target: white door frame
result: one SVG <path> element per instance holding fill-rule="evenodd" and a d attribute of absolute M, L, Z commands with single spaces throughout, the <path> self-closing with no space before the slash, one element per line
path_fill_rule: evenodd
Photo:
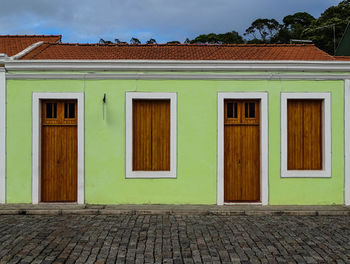
<path fill-rule="evenodd" d="M 344 192 L 344 199 L 345 205 L 350 205 L 350 79 L 346 80 L 345 81 L 345 88 L 344 86 L 345 92 L 345 100 L 344 104 L 345 112 L 345 171 Z"/>
<path fill-rule="evenodd" d="M 6 202 L 6 76 L 5 69 L 0 67 L 0 204 Z"/>
<path fill-rule="evenodd" d="M 47 99 L 73 99 L 77 100 L 78 108 L 78 165 L 77 204 L 84 204 L 84 134 L 84 93 L 40 93 L 34 92 L 32 98 L 32 130 L 33 128 L 32 137 L 32 203 L 37 205 L 40 201 L 41 193 L 40 194 L 41 188 L 41 168 L 40 164 L 41 160 L 41 134 L 40 136 L 41 128 L 41 113 L 40 100 Z"/>
<path fill-rule="evenodd" d="M 247 92 L 218 92 L 218 134 L 217 138 L 218 140 L 217 169 L 218 167 L 217 176 L 217 205 L 224 205 L 224 99 L 260 99 L 260 144 L 260 158 L 261 162 L 260 173 L 260 183 L 261 189 L 260 196 L 262 205 L 267 205 L 268 203 L 268 133 L 268 94 L 265 92 L 259 92 L 255 93 Z"/>

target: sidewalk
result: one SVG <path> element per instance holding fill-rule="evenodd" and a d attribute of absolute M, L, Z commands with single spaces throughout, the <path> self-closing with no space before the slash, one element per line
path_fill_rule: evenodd
<path fill-rule="evenodd" d="M 28 204 L 5 204 L 0 205 L 0 215 L 123 215 L 127 214 L 134 215 L 254 215 L 258 216 L 269 215 L 289 215 L 312 216 L 324 215 L 331 216 L 331 215 L 338 216 L 350 215 L 350 206 L 337 205 L 315 206 L 270 206 L 248 205 L 227 205 L 223 206 L 211 205 L 94 205 L 86 204 L 88 205 L 66 204 L 55 203 L 51 204 L 40 204 L 36 205 Z"/>

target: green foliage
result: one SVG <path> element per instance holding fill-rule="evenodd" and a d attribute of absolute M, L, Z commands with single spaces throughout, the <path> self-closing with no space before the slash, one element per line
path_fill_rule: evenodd
<path fill-rule="evenodd" d="M 113 42 L 108 40 L 105 40 L 101 38 L 100 37 L 99 44 L 113 44 Z"/>
<path fill-rule="evenodd" d="M 274 37 L 278 32 L 280 30 L 281 26 L 275 19 L 268 19 L 264 18 L 266 19 L 256 19 L 251 25 L 251 26 L 247 28 L 244 34 L 245 35 L 250 35 L 254 37 L 254 39 L 261 39 L 264 43 L 274 38 Z"/>
<path fill-rule="evenodd" d="M 181 42 L 177 41 L 171 41 L 167 42 L 167 44 L 181 44 Z"/>
<path fill-rule="evenodd" d="M 221 34 L 209 33 L 211 34 L 203 34 L 198 36 L 194 39 L 189 42 L 191 43 L 210 44 L 237 44 L 244 43 L 243 38 L 235 31 L 225 33 Z"/>
<path fill-rule="evenodd" d="M 334 46 L 333 35 L 334 33 L 333 28 L 333 24 L 335 28 L 335 32 L 336 46 L 338 45 L 341 38 L 346 28 L 347 24 L 350 19 L 350 0 L 341 1 L 337 6 L 333 6 L 327 9 L 322 13 L 320 17 L 312 22 L 310 26 L 303 31 L 303 37 L 310 39 L 320 48 L 329 53 L 332 54 L 334 53 Z"/>
<path fill-rule="evenodd" d="M 157 44 L 156 40 L 152 38 L 145 43 L 147 44 Z"/>
<path fill-rule="evenodd" d="M 130 44 L 141 44 L 141 41 L 139 39 L 132 37 L 130 41 Z"/>

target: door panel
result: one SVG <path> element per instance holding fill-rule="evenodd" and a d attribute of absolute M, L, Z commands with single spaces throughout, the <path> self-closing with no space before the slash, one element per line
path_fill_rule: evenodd
<path fill-rule="evenodd" d="M 260 201 L 260 102 L 256 100 L 225 100 L 224 145 L 224 198 L 225 202 L 247 202 Z M 237 115 L 232 114 L 231 105 L 237 105 Z"/>
<path fill-rule="evenodd" d="M 41 141 L 41 202 L 73 202 L 77 201 L 77 112 L 76 101 L 49 101 L 42 101 Z M 54 105 L 52 109 L 49 108 Z"/>
<path fill-rule="evenodd" d="M 241 141 L 239 140 L 234 140 L 241 137 L 241 126 L 226 125 L 224 128 L 225 137 L 224 152 L 224 180 L 225 184 L 224 185 L 225 201 L 230 201 L 237 200 L 237 197 L 242 197 L 242 188 L 241 190 L 242 184 L 240 163 Z"/>

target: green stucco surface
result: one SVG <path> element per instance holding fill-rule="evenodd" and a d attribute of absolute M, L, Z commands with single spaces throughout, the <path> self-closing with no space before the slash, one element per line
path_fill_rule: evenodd
<path fill-rule="evenodd" d="M 31 203 L 31 184 L 32 162 L 31 158 L 32 126 L 32 92 L 85 92 L 85 203 L 127 203 L 216 204 L 217 158 L 217 92 L 268 92 L 269 134 L 269 204 L 344 204 L 344 81 L 245 81 L 151 80 L 7 80 L 7 203 Z M 125 179 L 125 95 L 126 91 L 153 92 L 177 92 L 177 179 Z M 332 104 L 332 178 L 280 178 L 280 92 L 331 92 Z M 104 121 L 102 111 L 103 93 L 107 94 L 106 113 Z"/>

